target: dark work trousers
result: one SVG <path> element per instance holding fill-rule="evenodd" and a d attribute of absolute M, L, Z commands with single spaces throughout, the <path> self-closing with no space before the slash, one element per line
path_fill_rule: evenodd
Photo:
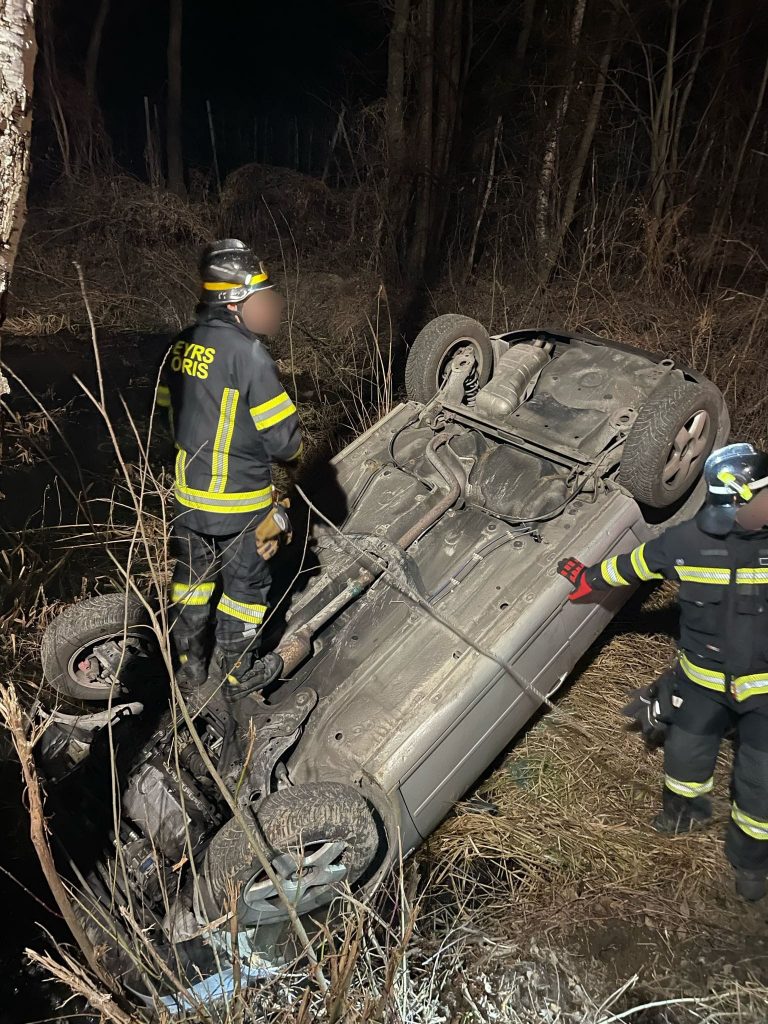
<path fill-rule="evenodd" d="M 692 803 L 711 791 L 716 761 L 722 738 L 727 731 L 735 728 L 735 756 L 732 781 L 732 815 L 726 838 L 726 855 L 734 868 L 768 872 L 768 707 L 763 703 L 750 703 L 754 698 L 738 703 L 729 696 L 712 692 L 686 679 L 679 679 L 677 690 L 684 702 L 676 709 L 664 746 L 665 789 Z"/>
<path fill-rule="evenodd" d="M 271 576 L 268 565 L 257 552 L 253 527 L 240 534 L 221 536 L 201 534 L 177 523 L 172 530 L 171 553 L 176 559 L 171 594 L 171 609 L 172 637 L 178 651 L 187 650 L 202 643 L 211 611 L 211 604 L 217 581 L 222 581 L 221 593 L 216 608 L 216 643 L 225 651 L 238 654 L 246 650 L 258 654 L 261 629 L 267 609 L 267 596 L 270 588 Z"/>

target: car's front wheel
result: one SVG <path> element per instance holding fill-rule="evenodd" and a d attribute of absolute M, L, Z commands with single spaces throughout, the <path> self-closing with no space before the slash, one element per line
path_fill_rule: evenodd
<path fill-rule="evenodd" d="M 375 861 L 379 847 L 379 834 L 372 811 L 363 796 L 354 787 L 332 782 L 319 782 L 299 785 L 277 791 L 266 798 L 257 808 L 258 823 L 269 846 L 270 863 L 281 881 L 284 892 L 301 916 L 331 902 L 342 886 L 357 882 Z M 286 909 L 240 825 L 232 818 L 212 839 L 205 856 L 202 889 L 208 915 L 217 917 L 226 909 L 233 889 L 238 890 L 237 919 L 239 928 L 251 928 L 287 920 Z"/>

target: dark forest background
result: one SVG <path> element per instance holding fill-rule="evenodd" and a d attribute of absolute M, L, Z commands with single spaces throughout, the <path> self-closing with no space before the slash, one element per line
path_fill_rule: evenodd
<path fill-rule="evenodd" d="M 41 4 L 29 216 L 14 282 L 9 332 L 31 336 L 81 328 L 86 320 L 72 260 L 83 266 L 98 327 L 108 331 L 172 331 L 189 319 L 196 298 L 196 252 L 211 236 L 240 235 L 269 260 L 290 294 L 291 369 L 323 376 L 317 360 L 360 369 L 385 340 L 395 349 L 433 314 L 455 309 L 474 314 L 493 328 L 536 318 L 611 333 L 652 348 L 664 347 L 711 373 L 750 416 L 739 424 L 760 438 L 765 409 L 757 395 L 746 404 L 738 373 L 753 382 L 765 345 L 768 192 L 761 186 L 768 157 L 768 8 L 751 0 L 338 0 L 258 6 L 235 0 L 221 9 L 195 1 L 46 0 Z"/>

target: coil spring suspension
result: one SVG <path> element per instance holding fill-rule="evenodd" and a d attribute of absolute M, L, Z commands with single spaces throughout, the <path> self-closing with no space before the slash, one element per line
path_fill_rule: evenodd
<path fill-rule="evenodd" d="M 464 393 L 467 406 L 474 406 L 479 389 L 479 380 L 477 370 L 475 368 L 464 382 Z"/>

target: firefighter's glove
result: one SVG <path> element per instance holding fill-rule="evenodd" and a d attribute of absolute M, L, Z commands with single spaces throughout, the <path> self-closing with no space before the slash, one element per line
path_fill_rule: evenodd
<path fill-rule="evenodd" d="M 653 683 L 632 692 L 630 701 L 623 710 L 623 714 L 637 722 L 647 742 L 652 746 L 658 746 L 663 743 L 672 720 L 675 710 L 683 704 L 676 691 L 676 678 L 674 672 L 670 670 Z"/>
<path fill-rule="evenodd" d="M 586 578 L 586 565 L 577 559 L 569 557 L 559 562 L 557 569 L 558 573 L 567 580 L 574 588 L 573 592 L 567 597 L 570 602 L 589 596 L 594 590 Z"/>
<path fill-rule="evenodd" d="M 254 531 L 257 551 L 261 558 L 266 561 L 271 559 L 277 552 L 281 544 L 290 544 L 293 536 L 291 524 L 287 510 L 290 506 L 290 499 L 285 498 L 276 500 L 265 517 L 259 522 Z"/>

